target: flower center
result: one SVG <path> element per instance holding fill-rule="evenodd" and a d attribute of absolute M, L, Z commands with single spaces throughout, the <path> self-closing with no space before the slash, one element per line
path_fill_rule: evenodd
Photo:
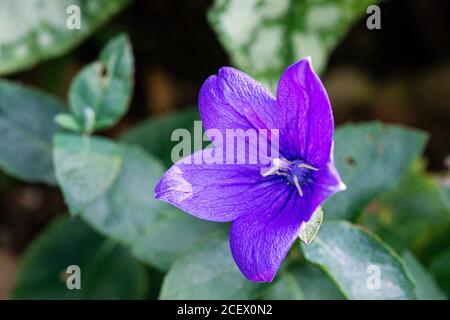
<path fill-rule="evenodd" d="M 300 195 L 303 196 L 302 186 L 313 181 L 312 172 L 314 171 L 318 171 L 318 169 L 308 164 L 303 160 L 299 160 L 289 161 L 283 158 L 276 158 L 272 160 L 272 164 L 270 168 L 265 170 L 262 174 L 264 177 L 276 174 L 284 176 L 288 182 L 290 184 L 296 187 Z"/>

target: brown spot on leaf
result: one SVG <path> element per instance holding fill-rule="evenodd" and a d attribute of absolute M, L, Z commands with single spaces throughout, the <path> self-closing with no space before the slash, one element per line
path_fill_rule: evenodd
<path fill-rule="evenodd" d="M 356 166 L 356 160 L 352 157 L 347 157 L 346 159 L 345 157 L 345 162 L 347 166 L 352 167 Z"/>
<path fill-rule="evenodd" d="M 102 64 L 101 62 L 100 67 L 99 73 L 102 78 L 106 78 L 108 75 L 108 70 L 107 66 L 103 63 Z"/>

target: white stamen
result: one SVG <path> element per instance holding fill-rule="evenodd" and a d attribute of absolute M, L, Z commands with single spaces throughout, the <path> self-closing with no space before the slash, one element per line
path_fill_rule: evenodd
<path fill-rule="evenodd" d="M 274 158 L 272 161 L 272 166 L 266 171 L 262 173 L 262 176 L 265 177 L 275 174 L 282 175 L 287 175 L 282 171 L 288 169 L 289 169 L 290 165 L 289 161 L 285 159 L 278 158 Z"/>
<path fill-rule="evenodd" d="M 275 166 L 280 169 L 286 169 L 290 168 L 291 165 L 289 161 L 285 159 L 281 158 L 274 158 L 272 161 L 273 166 Z"/>
<path fill-rule="evenodd" d="M 274 158 L 272 161 L 273 166 L 278 168 L 281 167 L 281 159 L 279 158 Z"/>
<path fill-rule="evenodd" d="M 275 167 L 272 167 L 270 168 L 261 175 L 264 177 L 266 177 L 271 175 L 276 174 L 279 168 Z"/>
<path fill-rule="evenodd" d="M 303 197 L 303 190 L 301 188 L 300 184 L 298 180 L 298 178 L 295 174 L 293 177 L 293 179 L 294 183 L 301 197 L 302 195 Z"/>
<path fill-rule="evenodd" d="M 319 169 L 311 166 L 307 164 L 302 163 L 304 164 L 299 164 L 298 167 L 300 168 L 304 168 L 316 171 L 320 170 Z"/>

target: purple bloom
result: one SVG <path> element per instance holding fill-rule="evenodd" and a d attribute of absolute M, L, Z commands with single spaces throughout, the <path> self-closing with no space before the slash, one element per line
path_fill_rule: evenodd
<path fill-rule="evenodd" d="M 307 58 L 288 67 L 279 81 L 276 98 L 259 83 L 244 73 L 230 67 L 221 68 L 218 74 L 208 78 L 201 89 L 199 96 L 199 108 L 204 127 L 218 129 L 225 135 L 225 129 L 279 129 L 279 157 L 272 159 L 272 166 L 264 171 L 261 164 L 211 164 L 207 163 L 199 164 L 184 160 L 178 162 L 169 169 L 161 179 L 155 190 L 155 197 L 165 201 L 199 218 L 219 222 L 232 222 L 230 232 L 230 245 L 233 256 L 241 272 L 251 281 L 271 281 L 298 235 L 303 222 L 307 222 L 316 208 L 329 196 L 345 189 L 333 162 L 333 139 L 334 125 L 331 107 L 326 91 Z M 190 155 L 188 161 L 200 156 L 207 160 L 212 154 L 203 150 Z"/>

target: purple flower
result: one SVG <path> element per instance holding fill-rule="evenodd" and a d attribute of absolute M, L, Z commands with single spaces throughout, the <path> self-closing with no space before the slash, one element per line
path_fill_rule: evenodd
<path fill-rule="evenodd" d="M 230 67 L 221 68 L 218 74 L 208 78 L 201 89 L 199 96 L 199 108 L 204 127 L 208 129 L 214 128 L 225 134 L 226 129 L 279 129 L 279 157 L 273 159 L 270 169 L 259 164 L 210 164 L 211 151 L 199 151 L 173 165 L 160 180 L 155 190 L 155 197 L 171 204 L 201 219 L 220 222 L 232 222 L 230 232 L 230 243 L 232 254 L 241 272 L 251 281 L 272 281 L 283 260 L 299 234 L 302 223 L 307 222 L 316 208 L 329 196 L 345 189 L 333 162 L 333 138 L 334 126 L 331 106 L 326 92 L 320 80 L 312 68 L 310 59 L 306 58 L 288 67 L 279 81 L 276 98 L 259 83 L 244 73 Z M 203 157 L 206 163 L 193 164 L 196 157 Z"/>

